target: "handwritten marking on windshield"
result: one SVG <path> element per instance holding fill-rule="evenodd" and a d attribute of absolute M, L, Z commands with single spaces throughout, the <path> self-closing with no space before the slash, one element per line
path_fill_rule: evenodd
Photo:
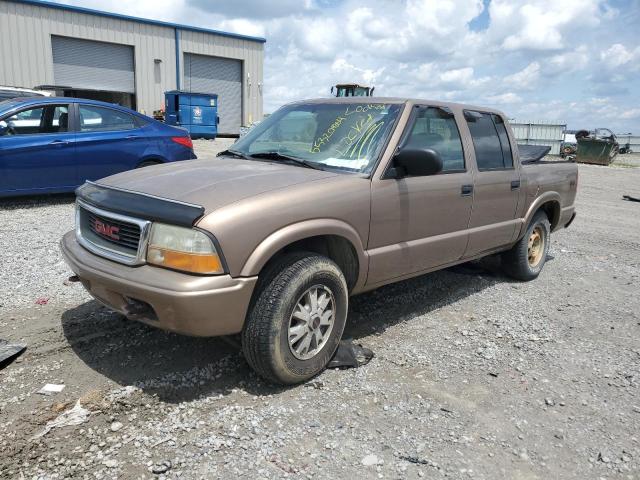
<path fill-rule="evenodd" d="M 377 125 L 376 130 L 379 129 L 383 122 L 374 123 L 375 119 L 370 111 L 379 112 L 386 112 L 388 106 L 384 104 L 364 104 L 355 106 L 349 104 L 344 112 L 337 116 L 325 132 L 316 139 L 310 149 L 310 153 L 319 153 L 322 146 L 328 142 L 349 116 L 356 115 L 362 115 L 361 118 L 356 119 L 350 127 L 346 134 L 336 144 L 336 149 L 337 153 L 344 155 L 348 152 L 350 147 L 354 146 L 349 155 L 352 157 L 355 153 L 358 144 L 365 145 L 367 138 L 370 142 L 374 137 L 372 127 Z M 359 156 L 362 151 L 362 147 L 358 151 Z M 366 148 L 365 153 L 369 150 Z"/>

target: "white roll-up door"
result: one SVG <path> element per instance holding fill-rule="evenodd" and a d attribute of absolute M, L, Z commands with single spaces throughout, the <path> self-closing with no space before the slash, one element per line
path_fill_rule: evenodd
<path fill-rule="evenodd" d="M 239 60 L 184 53 L 184 90 L 191 92 L 214 94 L 218 94 L 218 114 L 220 118 L 220 123 L 218 127 L 218 132 L 224 134 L 237 134 L 242 123 L 242 62 Z"/>
<path fill-rule="evenodd" d="M 134 60 L 134 50 L 132 46 L 87 40 L 68 37 L 52 36 L 52 45 L 55 85 L 80 89 L 135 93 Z"/>

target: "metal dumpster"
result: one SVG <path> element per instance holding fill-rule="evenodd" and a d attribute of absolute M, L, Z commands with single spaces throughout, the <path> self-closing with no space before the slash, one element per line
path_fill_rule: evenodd
<path fill-rule="evenodd" d="M 197 93 L 174 90 L 165 92 L 165 123 L 186 128 L 189 132 L 192 138 L 205 138 L 212 139 L 216 138 L 219 120 L 218 113 L 218 94 Z"/>
<path fill-rule="evenodd" d="M 619 146 L 616 137 L 609 129 L 603 128 L 599 128 L 592 132 L 584 130 L 578 131 L 575 135 L 577 142 L 577 146 L 576 161 L 580 163 L 586 163 L 602 165 L 609 165 L 617 154 Z"/>

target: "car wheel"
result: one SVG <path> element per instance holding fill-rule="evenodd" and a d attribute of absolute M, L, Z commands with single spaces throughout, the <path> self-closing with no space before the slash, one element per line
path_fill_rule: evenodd
<path fill-rule="evenodd" d="M 338 347 L 345 325 L 348 307 L 348 292 L 345 278 L 338 266 L 330 259 L 313 253 L 303 252 L 288 255 L 270 266 L 260 280 L 242 332 L 242 347 L 244 355 L 250 365 L 260 376 L 273 383 L 292 384 L 303 382 L 323 371 Z"/>
<path fill-rule="evenodd" d="M 539 211 L 534 216 L 528 227 L 524 236 L 508 251 L 502 254 L 502 264 L 505 271 L 508 275 L 518 280 L 526 281 L 534 279 L 539 275 L 545 263 L 549 248 L 550 238 L 550 225 L 549 220 L 545 212 Z"/>
<path fill-rule="evenodd" d="M 135 168 L 142 168 L 150 166 L 157 165 L 162 162 L 152 160 L 147 160 L 142 162 Z"/>

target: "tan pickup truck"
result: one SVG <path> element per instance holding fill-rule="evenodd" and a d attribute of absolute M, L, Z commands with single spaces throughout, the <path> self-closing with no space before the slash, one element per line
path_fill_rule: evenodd
<path fill-rule="evenodd" d="M 68 264 L 94 298 L 134 320 L 187 335 L 208 336 L 240 334 L 245 358 L 258 373 L 270 381 L 288 384 L 304 381 L 322 371 L 338 347 L 346 321 L 349 296 L 391 283 L 499 252 L 505 270 L 513 279 L 534 280 L 545 263 L 552 231 L 568 226 L 573 221 L 578 172 L 574 163 L 539 161 L 545 152 L 520 151 L 503 113 L 492 109 L 432 101 L 367 97 L 304 101 L 282 107 L 216 158 L 156 166 L 124 173 L 81 186 L 77 192 L 76 229 L 62 237 L 61 249 Z"/>

